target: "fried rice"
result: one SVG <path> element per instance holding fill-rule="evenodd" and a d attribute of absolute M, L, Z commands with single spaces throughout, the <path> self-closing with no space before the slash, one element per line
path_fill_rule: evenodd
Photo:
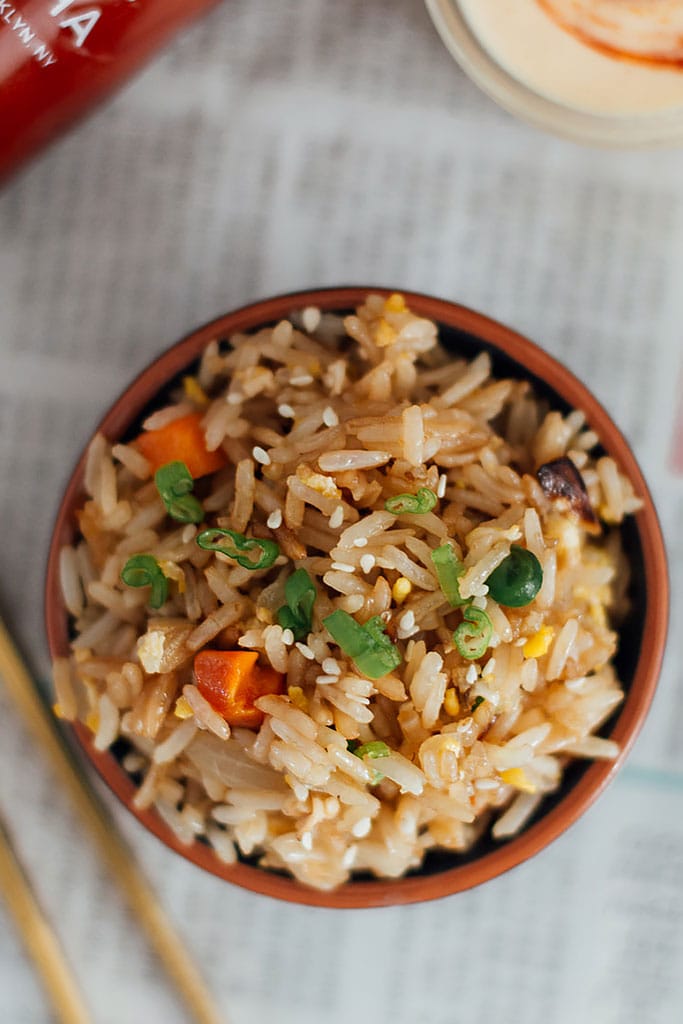
<path fill-rule="evenodd" d="M 501 842 L 523 828 L 575 758 L 615 758 L 618 746 L 596 734 L 624 697 L 612 662 L 629 579 L 617 526 L 641 504 L 612 458 L 594 452 L 599 441 L 578 410 L 563 415 L 535 394 L 529 381 L 493 378 L 486 350 L 469 362 L 441 348 L 436 324 L 413 314 L 401 295 L 371 296 L 354 314 L 342 317 L 309 308 L 276 325 L 209 344 L 196 367 L 141 424 L 140 438 L 118 444 L 98 434 L 89 448 L 78 541 L 61 552 L 62 590 L 72 622 L 71 654 L 55 661 L 56 712 L 85 723 L 99 752 L 116 745 L 125 770 L 137 781 L 136 808 L 154 808 L 183 844 L 206 841 L 225 864 L 247 856 L 319 889 L 334 889 L 358 872 L 395 878 L 420 867 L 429 850 L 469 851 L 485 831 Z M 193 414 L 200 423 L 204 448 L 221 467 L 192 481 L 202 521 L 180 523 L 170 515 L 140 439 Z M 248 719 L 233 719 L 198 671 L 200 653 L 250 651 L 276 686 L 252 693 Z M 536 588 L 520 606 L 501 594 L 499 578 L 517 557 L 535 570 Z M 123 583 L 128 560 L 150 555 L 163 584 L 159 607 L 151 607 L 150 587 Z M 313 603 L 308 616 L 288 618 L 286 584 L 301 569 Z M 268 566 L 197 542 L 210 533 L 273 555 Z M 371 661 L 354 651 L 351 635 L 364 639 Z M 433 553 L 445 548 L 449 569 L 440 571 Z"/>

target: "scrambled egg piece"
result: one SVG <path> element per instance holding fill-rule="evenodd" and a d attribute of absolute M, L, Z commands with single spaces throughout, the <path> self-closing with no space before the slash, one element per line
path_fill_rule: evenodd
<path fill-rule="evenodd" d="M 536 788 L 530 781 L 522 768 L 513 768 L 501 772 L 500 775 L 503 782 L 510 785 L 523 792 L 532 794 L 536 792 Z"/>
<path fill-rule="evenodd" d="M 99 716 L 96 711 L 90 711 L 87 716 L 85 720 L 85 724 L 88 729 L 93 733 L 97 733 L 99 726 Z"/>
<path fill-rule="evenodd" d="M 204 390 L 199 383 L 196 377 L 192 376 L 185 376 L 183 379 L 183 389 L 186 397 L 200 407 L 204 407 L 208 405 L 210 401 Z"/>
<path fill-rule="evenodd" d="M 383 317 L 375 329 L 375 342 L 378 347 L 387 347 L 394 343 L 398 336 L 396 331 Z"/>
<path fill-rule="evenodd" d="M 290 686 L 288 689 L 288 695 L 291 701 L 296 707 L 305 712 L 308 712 L 308 700 L 300 686 Z"/>
<path fill-rule="evenodd" d="M 158 564 L 162 571 L 163 575 L 167 578 L 175 581 L 178 585 L 178 590 L 180 594 L 185 593 L 185 577 L 183 572 L 178 565 L 171 561 L 165 560 L 158 560 Z"/>
<path fill-rule="evenodd" d="M 307 486 L 326 497 L 333 498 L 337 498 L 341 497 L 341 491 L 337 486 L 333 478 L 329 476 L 314 472 L 308 465 L 302 465 L 297 468 L 296 474 L 299 479 Z"/>
<path fill-rule="evenodd" d="M 140 638 L 137 645 L 137 651 L 139 659 L 145 671 L 149 674 L 155 674 L 161 671 L 161 665 L 164 651 L 165 639 L 165 634 L 160 630 L 150 630 Z"/>
<path fill-rule="evenodd" d="M 407 307 L 403 295 L 399 293 L 394 293 L 385 300 L 384 308 L 386 312 L 395 313 L 407 312 Z"/>
<path fill-rule="evenodd" d="M 193 711 L 189 703 L 185 697 L 181 695 L 176 702 L 174 710 L 174 715 L 181 719 L 187 719 L 193 715 Z"/>
<path fill-rule="evenodd" d="M 531 637 L 527 640 L 522 649 L 524 657 L 528 659 L 542 657 L 547 653 L 554 637 L 554 629 L 550 626 L 543 626 Z"/>

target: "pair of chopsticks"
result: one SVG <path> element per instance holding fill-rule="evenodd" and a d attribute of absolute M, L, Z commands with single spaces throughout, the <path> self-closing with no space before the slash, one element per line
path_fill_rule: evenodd
<path fill-rule="evenodd" d="M 110 870 L 126 897 L 133 915 L 139 920 L 169 977 L 182 998 L 195 1024 L 225 1024 L 185 946 L 175 931 L 107 811 L 80 770 L 58 727 L 21 658 L 0 617 L 0 676 L 27 726 L 50 761 L 57 782 L 68 793 Z M 28 880 L 17 860 L 6 830 L 0 823 L 0 887 L 29 952 L 40 972 L 60 1024 L 91 1024 L 92 1018 L 86 1009 L 58 942 L 34 897 Z"/>

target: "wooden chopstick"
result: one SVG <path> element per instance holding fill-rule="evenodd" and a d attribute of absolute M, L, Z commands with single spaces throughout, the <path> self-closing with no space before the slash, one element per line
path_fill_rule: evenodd
<path fill-rule="evenodd" d="M 60 732 L 54 717 L 41 696 L 3 622 L 0 617 L 0 673 L 13 700 L 35 738 L 50 760 L 58 782 L 69 794 L 108 866 L 125 894 L 133 914 L 142 924 L 170 979 L 182 997 L 196 1024 L 228 1024 L 220 1015 L 206 986 L 186 947 L 172 926 L 109 814 L 80 768 Z"/>
<path fill-rule="evenodd" d="M 16 855 L 4 822 L 0 816 L 0 888 L 2 896 L 13 917 L 25 946 L 40 974 L 58 1021 L 62 1024 L 92 1024 L 92 1018 L 83 1001 L 77 984 L 54 932 L 36 900 L 29 881 Z"/>

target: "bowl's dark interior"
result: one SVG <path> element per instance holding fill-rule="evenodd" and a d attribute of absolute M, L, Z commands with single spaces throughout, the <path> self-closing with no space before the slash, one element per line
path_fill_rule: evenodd
<path fill-rule="evenodd" d="M 642 639 L 646 597 L 643 552 L 634 517 L 629 517 L 621 528 L 623 545 L 631 567 L 630 597 L 631 607 L 627 618 L 619 627 L 620 640 L 615 665 L 623 686 L 628 693 L 639 657 Z M 494 375 L 499 378 L 508 377 L 530 381 L 537 396 L 546 399 L 552 407 L 564 413 L 571 411 L 571 406 L 542 380 L 529 373 L 522 365 L 492 345 L 469 333 L 441 324 L 440 337 L 442 344 L 456 355 L 472 358 L 485 349 L 491 354 Z M 500 843 L 493 840 L 488 833 L 484 833 L 479 841 L 468 853 L 459 854 L 448 851 L 428 853 L 422 866 L 414 874 L 431 875 L 478 859 L 483 855 L 500 847 Z M 562 783 L 556 792 L 544 800 L 534 816 L 526 825 L 527 829 L 556 806 L 581 779 L 592 762 L 576 760 L 565 771 Z M 142 420 L 156 408 L 164 404 L 170 392 L 179 386 L 184 375 L 193 370 L 191 365 L 184 369 L 133 423 L 125 438 L 129 440 L 138 434 Z M 124 741 L 119 741 L 112 751 L 120 762 L 128 747 Z M 603 727 L 601 733 L 608 736 L 619 714 L 619 708 Z M 242 857 L 244 863 L 257 864 L 258 857 Z M 351 311 L 339 311 L 344 314 Z"/>

